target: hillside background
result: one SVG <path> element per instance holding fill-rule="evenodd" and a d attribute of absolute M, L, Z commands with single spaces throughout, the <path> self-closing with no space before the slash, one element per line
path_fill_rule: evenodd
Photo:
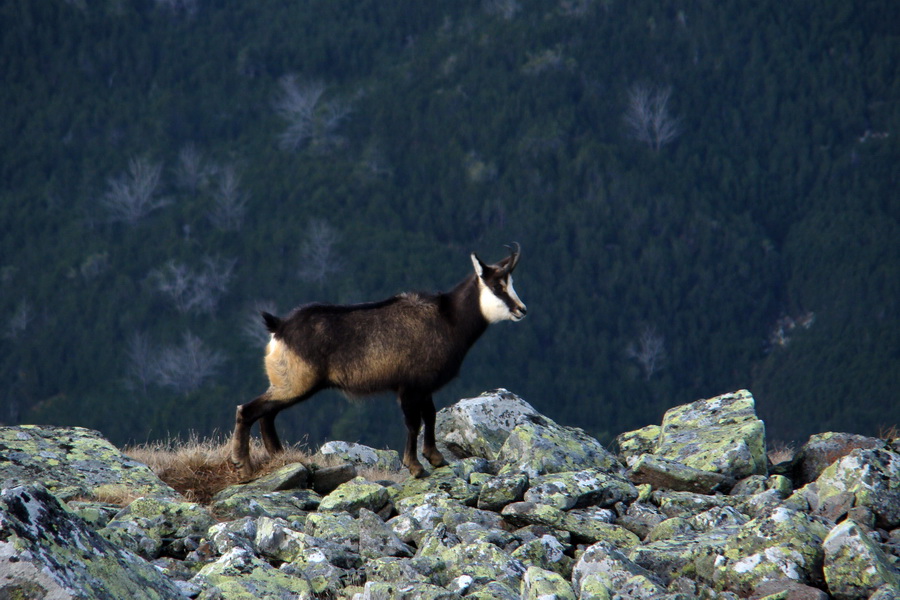
<path fill-rule="evenodd" d="M 1 0 L 0 16 L 0 422 L 78 425 L 99 429 L 117 444 L 231 430 L 235 406 L 264 391 L 262 308 L 283 314 L 300 303 L 373 301 L 408 289 L 446 290 L 469 273 L 471 250 L 493 262 L 507 253 L 503 245 L 517 240 L 524 249 L 515 284 L 530 313 L 526 321 L 491 328 L 468 357 L 461 377 L 436 397 L 439 405 L 495 387 L 509 387 L 552 418 L 608 441 L 620 432 L 658 421 L 667 407 L 745 387 L 754 393 L 770 439 L 802 442 L 811 433 L 832 430 L 876 434 L 900 423 L 900 4 L 892 0 L 799 2 L 612 0 L 396 0 L 155 0 Z M 402 438 L 400 411 L 390 400 L 351 403 L 334 394 L 284 412 L 278 424 L 288 441 L 340 439 L 398 448 Z"/>

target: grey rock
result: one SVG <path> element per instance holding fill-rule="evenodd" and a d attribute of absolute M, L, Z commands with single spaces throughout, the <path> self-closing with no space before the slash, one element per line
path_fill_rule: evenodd
<path fill-rule="evenodd" d="M 824 540 L 824 573 L 830 594 L 838 600 L 852 600 L 868 598 L 878 590 L 891 590 L 895 598 L 900 597 L 900 575 L 879 546 L 871 540 L 862 528 L 851 520 L 847 520 L 833 528 Z"/>
<path fill-rule="evenodd" d="M 164 574 L 140 557 L 111 543 L 93 530 L 81 519 L 67 510 L 58 499 L 41 486 L 29 485 L 5 489 L 0 494 L 0 594 L 8 598 L 41 598 L 89 600 L 117 600 L 124 598 L 155 600 L 182 600 L 186 597 Z"/>
<path fill-rule="evenodd" d="M 528 476 L 522 472 L 508 475 L 489 478 L 480 488 L 477 501 L 478 508 L 495 511 L 499 511 L 508 504 L 522 500 L 529 483 Z"/>
<path fill-rule="evenodd" d="M 819 434 L 812 435 L 796 454 L 791 462 L 791 472 L 796 486 L 800 487 L 816 480 L 827 467 L 856 449 L 886 449 L 886 445 L 883 440 L 855 434 L 832 432 L 827 432 Z"/>
<path fill-rule="evenodd" d="M 16 427 L 0 427 L 0 488 L 10 488 L 37 482 L 63 501 L 78 497 L 98 499 L 149 496 L 181 499 L 180 494 L 163 482 L 145 465 L 125 455 L 95 431 L 78 427 L 67 428 L 24 425 Z"/>
<path fill-rule="evenodd" d="M 716 472 L 697 469 L 663 457 L 645 454 L 636 458 L 631 464 L 628 476 L 631 481 L 637 484 L 649 484 L 656 489 L 665 489 L 711 494 L 717 491 L 727 491 L 734 485 L 734 481 L 731 477 Z"/>
<path fill-rule="evenodd" d="M 767 464 L 764 423 L 756 417 L 754 399 L 747 390 L 740 391 L 672 408 L 664 414 L 659 441 L 655 454 L 700 470 L 717 472 L 738 480 L 755 474 L 767 474 Z"/>
<path fill-rule="evenodd" d="M 339 458 L 345 462 L 354 464 L 359 467 L 389 471 L 399 471 L 402 466 L 399 453 L 394 450 L 381 450 L 360 444 L 341 441 L 331 441 L 322 445 L 313 457 L 313 463 L 317 460 Z"/>
<path fill-rule="evenodd" d="M 498 389 L 475 398 L 464 399 L 438 412 L 436 423 L 437 435 L 457 458 L 478 457 L 494 461 L 512 429 L 523 423 L 527 417 L 538 415 L 534 408 L 516 395 L 504 389 Z"/>

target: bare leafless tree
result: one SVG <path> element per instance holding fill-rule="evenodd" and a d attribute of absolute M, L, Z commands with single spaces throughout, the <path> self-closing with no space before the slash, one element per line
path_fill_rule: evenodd
<path fill-rule="evenodd" d="M 175 170 L 175 178 L 178 185 L 191 192 L 196 192 L 207 185 L 212 174 L 216 171 L 216 167 L 208 161 L 193 143 L 189 143 L 180 150 Z"/>
<path fill-rule="evenodd" d="M 319 284 L 323 283 L 328 276 L 339 271 L 342 267 L 342 262 L 336 252 L 335 246 L 339 238 L 338 232 L 325 221 L 318 219 L 313 219 L 310 223 L 306 233 L 306 237 L 301 247 L 301 265 L 298 274 L 302 280 Z"/>
<path fill-rule="evenodd" d="M 205 257 L 201 268 L 193 269 L 176 260 L 169 261 L 162 267 L 151 272 L 149 278 L 157 290 L 170 300 L 178 312 L 185 314 L 192 312 L 201 314 L 214 312 L 219 299 L 226 292 L 236 261 L 232 259 Z"/>
<path fill-rule="evenodd" d="M 226 166 L 220 170 L 218 180 L 212 192 L 213 200 L 213 207 L 209 215 L 211 221 L 219 229 L 225 231 L 238 231 L 242 225 L 246 210 L 247 201 L 245 195 L 239 188 L 239 178 L 233 166 Z"/>
<path fill-rule="evenodd" d="M 681 132 L 680 120 L 670 115 L 668 106 L 671 95 L 671 87 L 655 88 L 642 84 L 635 84 L 630 89 L 628 95 L 628 103 L 624 119 L 631 137 L 650 146 L 657 151 L 678 137 Z"/>
<path fill-rule="evenodd" d="M 322 99 L 326 87 L 320 82 L 299 83 L 295 75 L 286 75 L 279 80 L 280 92 L 274 103 L 275 112 L 289 124 L 279 136 L 279 142 L 282 149 L 295 150 L 309 143 L 321 143 L 331 141 L 335 130 L 351 111 L 348 104 L 340 100 L 324 101 Z"/>
<path fill-rule="evenodd" d="M 160 350 L 158 357 L 154 364 L 154 372 L 155 382 L 164 387 L 168 387 L 180 393 L 189 393 L 200 388 L 207 379 L 212 376 L 224 361 L 224 356 L 219 352 L 209 348 L 203 343 L 201 339 L 190 332 L 185 332 L 181 345 L 166 347 Z"/>
<path fill-rule="evenodd" d="M 27 299 L 23 299 L 18 305 L 12 316 L 8 319 L 4 333 L 4 337 L 13 340 L 19 339 L 27 329 L 34 319 L 34 311 L 32 305 Z"/>
<path fill-rule="evenodd" d="M 126 357 L 128 361 L 126 373 L 126 386 L 146 394 L 148 386 L 155 383 L 157 374 L 156 367 L 157 356 L 156 351 L 146 334 L 139 331 L 130 337 L 126 351 Z"/>
<path fill-rule="evenodd" d="M 157 192 L 161 179 L 162 165 L 143 157 L 130 159 L 127 172 L 117 177 L 110 177 L 107 181 L 107 190 L 101 199 L 101 204 L 107 211 L 112 221 L 121 221 L 131 225 L 136 223 L 154 210 L 166 205 L 171 201 L 167 198 L 158 196 Z"/>
<path fill-rule="evenodd" d="M 656 332 L 656 328 L 652 326 L 644 326 L 639 334 L 636 343 L 632 342 L 626 350 L 626 355 L 638 362 L 644 372 L 647 381 L 663 367 L 666 358 L 665 343 L 664 337 Z"/>
<path fill-rule="evenodd" d="M 482 5 L 486 13 L 499 16 L 505 20 L 511 20 L 520 10 L 521 6 L 518 0 L 483 0 Z"/>

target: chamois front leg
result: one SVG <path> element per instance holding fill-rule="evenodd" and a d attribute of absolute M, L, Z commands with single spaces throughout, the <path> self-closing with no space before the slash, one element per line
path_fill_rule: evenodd
<path fill-rule="evenodd" d="M 435 432 L 436 410 L 433 401 L 432 396 L 429 395 L 421 404 L 421 414 L 424 427 L 422 452 L 432 466 L 436 468 L 446 466 L 447 462 L 436 446 Z"/>
<path fill-rule="evenodd" d="M 417 457 L 417 442 L 422 420 L 421 401 L 421 396 L 407 392 L 401 391 L 399 398 L 404 417 L 407 433 L 407 438 L 402 461 L 414 478 L 426 478 L 427 473 Z"/>

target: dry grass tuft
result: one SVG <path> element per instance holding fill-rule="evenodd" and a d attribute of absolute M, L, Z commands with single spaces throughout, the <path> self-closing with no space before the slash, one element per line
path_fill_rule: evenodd
<path fill-rule="evenodd" d="M 229 440 L 212 438 L 204 439 L 193 436 L 186 441 L 176 439 L 128 447 L 124 451 L 128 456 L 149 466 L 157 476 L 189 500 L 207 505 L 216 493 L 229 486 L 243 482 L 229 459 Z M 306 464 L 309 460 L 309 454 L 296 448 L 287 448 L 284 453 L 270 459 L 259 441 L 254 439 L 251 443 L 251 460 L 257 467 L 254 477 L 264 475 L 288 464 L 299 462 Z"/>
<path fill-rule="evenodd" d="M 767 454 L 769 461 L 774 465 L 790 461 L 792 460 L 797 452 L 793 444 L 779 441 L 773 441 L 769 446 Z"/>

